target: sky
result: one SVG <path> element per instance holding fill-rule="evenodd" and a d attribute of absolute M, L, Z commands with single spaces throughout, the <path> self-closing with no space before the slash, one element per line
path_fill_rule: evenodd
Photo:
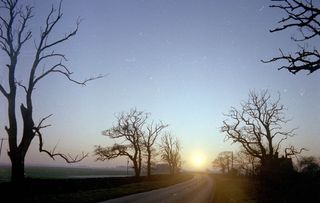
<path fill-rule="evenodd" d="M 90 82 L 87 86 L 81 86 L 71 83 L 59 75 L 52 75 L 37 85 L 34 95 L 34 112 L 35 122 L 48 115 L 54 114 L 47 122 L 53 126 L 43 130 L 46 148 L 50 149 L 57 145 L 57 151 L 77 154 L 83 151 L 90 153 L 89 157 L 75 166 L 85 166 L 110 167 L 127 164 L 125 158 L 97 163 L 92 153 L 95 145 L 110 146 L 115 142 L 101 135 L 101 131 L 110 128 L 116 122 L 115 115 L 120 112 L 126 112 L 133 108 L 151 113 L 151 119 L 169 124 L 168 130 L 181 141 L 182 149 L 183 167 L 187 169 L 193 168 L 191 157 L 197 154 L 204 156 L 204 168 L 210 168 L 212 160 L 222 151 L 237 150 L 238 145 L 224 142 L 224 135 L 219 131 L 226 117 L 222 113 L 227 113 L 231 106 L 238 107 L 241 101 L 247 100 L 249 91 L 268 89 L 274 97 L 281 93 L 281 103 L 287 107 L 286 115 L 293 120 L 288 124 L 288 128 L 298 127 L 295 137 L 289 140 L 286 145 L 292 144 L 309 149 L 305 154 L 320 156 L 319 144 L 320 100 L 320 71 L 307 75 L 306 71 L 293 76 L 286 70 L 277 71 L 281 63 L 263 64 L 260 59 L 269 59 L 279 54 L 279 48 L 293 52 L 298 46 L 289 39 L 297 32 L 291 30 L 275 33 L 269 32 L 284 15 L 279 10 L 269 8 L 270 1 L 240 0 L 215 1 L 209 0 L 75 0 L 62 3 L 63 16 L 62 21 L 53 32 L 52 39 L 61 36 L 75 28 L 75 23 L 79 17 L 81 21 L 79 31 L 75 37 L 55 48 L 56 52 L 63 52 L 69 60 L 65 64 L 74 72 L 73 77 L 79 80 L 104 73 L 104 78 Z M 33 38 L 38 39 L 40 27 L 44 25 L 46 16 L 50 10 L 52 4 L 57 6 L 60 1 L 53 0 L 43 1 L 29 0 L 20 2 L 33 5 L 35 17 L 30 21 L 29 27 L 34 31 Z M 35 138 L 26 157 L 26 165 L 66 165 L 61 159 L 51 160 L 47 155 L 38 153 L 38 142 Z M 21 60 L 18 65 L 17 76 L 20 81 L 25 81 L 35 51 L 32 39 L 21 52 Z M 4 127 L 8 122 L 6 110 L 6 101 L 0 95 L 0 137 L 7 137 Z M 6 85 L 6 74 L 3 61 L 9 60 L 0 52 L 0 83 Z M 6 153 L 8 146 L 5 141 L 0 158 L 0 163 L 10 163 Z M 318 46 L 315 41 L 311 46 Z M 18 93 L 23 95 L 22 89 Z"/>

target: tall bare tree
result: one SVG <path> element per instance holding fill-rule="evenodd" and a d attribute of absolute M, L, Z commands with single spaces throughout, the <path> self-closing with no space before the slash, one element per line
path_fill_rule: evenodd
<path fill-rule="evenodd" d="M 154 151 L 154 147 L 153 147 L 156 142 L 156 140 L 161 133 L 163 129 L 167 127 L 168 125 L 163 124 L 162 122 L 158 123 L 154 123 L 153 120 L 147 127 L 146 132 L 143 133 L 143 139 L 142 143 L 146 151 L 147 159 L 147 174 L 149 178 L 151 175 L 152 155 Z"/>
<path fill-rule="evenodd" d="M 59 38 L 52 35 L 53 31 L 62 19 L 61 2 L 56 10 L 53 6 L 45 20 L 44 25 L 41 29 L 39 39 L 34 39 L 35 53 L 33 57 L 33 61 L 28 73 L 27 83 L 25 84 L 19 79 L 16 73 L 18 68 L 22 68 L 19 65 L 21 49 L 26 46 L 27 42 L 32 38 L 32 32 L 28 27 L 28 23 L 33 17 L 33 8 L 29 6 L 18 5 L 18 0 L 0 0 L 0 48 L 8 58 L 8 63 L 4 66 L 7 70 L 7 84 L 0 84 L 0 91 L 7 101 L 8 109 L 8 124 L 5 128 L 8 134 L 9 148 L 8 154 L 12 163 L 11 176 L 12 181 L 20 181 L 24 179 L 24 164 L 25 156 L 34 137 L 38 135 L 39 141 L 39 151 L 47 153 L 53 160 L 57 155 L 69 163 L 81 161 L 87 155 L 76 156 L 75 158 L 59 153 L 55 153 L 54 150 L 50 151 L 43 148 L 43 142 L 41 130 L 50 125 L 44 125 L 43 122 L 51 116 L 40 119 L 39 125 L 34 123 L 33 111 L 34 109 L 32 96 L 36 86 L 41 81 L 51 74 L 59 74 L 65 77 L 72 82 L 83 85 L 95 78 L 90 78 L 82 82 L 71 79 L 72 72 L 63 63 L 66 59 L 64 54 L 55 52 L 54 48 L 58 45 L 65 42 L 76 35 L 78 30 L 79 22 L 76 23 L 75 29 Z M 22 138 L 19 144 L 18 141 L 17 107 L 17 97 L 25 96 L 25 102 L 20 104 L 20 109 L 23 125 Z M 24 95 L 18 96 L 17 89 L 19 85 L 24 91 Z M 39 70 L 39 66 L 45 67 Z M 54 64 L 49 66 L 45 64 Z"/>
<path fill-rule="evenodd" d="M 215 167 L 219 167 L 221 170 L 223 174 L 228 173 L 230 172 L 230 168 L 232 161 L 232 155 L 230 151 L 222 151 L 224 152 L 220 152 L 217 157 L 212 163 L 212 166 Z"/>
<path fill-rule="evenodd" d="M 142 143 L 143 135 L 143 128 L 146 123 L 148 117 L 148 113 L 134 109 L 133 109 L 128 113 L 122 113 L 117 117 L 117 124 L 111 128 L 102 132 L 102 134 L 113 139 L 120 139 L 121 144 L 115 143 L 112 147 L 107 147 L 95 146 L 95 154 L 97 155 L 97 159 L 102 161 L 106 160 L 113 159 L 120 156 L 125 156 L 129 158 L 132 162 L 136 177 L 140 176 L 142 164 L 142 153 L 143 147 Z"/>
<path fill-rule="evenodd" d="M 319 7 L 320 5 L 319 1 L 305 0 L 272 0 L 273 2 L 277 2 L 277 4 L 272 4 L 270 7 L 279 9 L 284 12 L 286 16 L 282 18 L 279 22 L 280 26 L 274 29 L 270 30 L 270 32 L 276 32 L 286 30 L 292 28 L 297 28 L 300 33 L 300 38 L 292 37 L 292 40 L 298 43 L 302 42 L 307 43 L 314 39 L 313 43 L 318 43 L 313 45 L 309 50 L 307 46 L 298 45 L 300 49 L 293 54 L 286 54 L 280 49 L 281 56 L 275 57 L 270 60 L 262 61 L 267 63 L 271 62 L 280 61 L 286 61 L 286 64 L 278 69 L 286 69 L 290 72 L 294 74 L 302 70 L 309 71 L 309 75 L 320 68 L 319 40 L 320 32 L 320 11 Z"/>
<path fill-rule="evenodd" d="M 280 102 L 280 95 L 275 101 L 271 100 L 271 97 L 267 89 L 258 93 L 254 91 L 250 91 L 248 100 L 242 103 L 239 109 L 232 107 L 228 114 L 224 114 L 230 119 L 224 120 L 221 130 L 226 135 L 226 139 L 232 140 L 235 143 L 239 143 L 251 156 L 256 157 L 260 160 L 262 168 L 267 161 L 278 157 L 279 152 L 282 142 L 293 136 L 294 129 L 286 131 L 284 130 L 284 126 L 289 120 L 285 118 L 285 113 L 284 115 L 285 108 Z"/>
<path fill-rule="evenodd" d="M 182 162 L 180 152 L 181 154 L 181 148 L 180 143 L 178 139 L 173 137 L 171 134 L 167 133 L 162 137 L 161 144 L 160 149 L 161 147 L 161 158 L 168 163 L 171 176 L 177 173 L 178 173 L 181 167 Z"/>

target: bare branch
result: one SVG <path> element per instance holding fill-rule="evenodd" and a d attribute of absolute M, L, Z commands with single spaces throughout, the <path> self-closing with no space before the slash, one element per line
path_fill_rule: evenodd
<path fill-rule="evenodd" d="M 291 27 L 294 27 L 299 29 L 303 37 L 304 38 L 298 39 L 292 38 L 296 41 L 304 41 L 312 38 L 320 34 L 320 23 L 319 19 L 320 15 L 320 9 L 316 8 L 312 1 L 305 1 L 305 2 L 294 0 L 284 0 L 280 1 L 276 0 L 276 2 L 282 2 L 279 4 L 274 4 L 269 7 L 274 8 L 278 8 L 283 11 L 288 15 L 277 23 L 281 24 L 281 26 L 274 29 L 270 30 L 270 32 L 275 32 L 284 30 Z M 305 33 L 308 32 L 309 34 Z"/>
<path fill-rule="evenodd" d="M 181 166 L 182 160 L 181 162 L 181 157 L 180 152 L 181 154 L 181 148 L 180 143 L 178 139 L 173 137 L 170 133 L 166 133 L 162 138 L 161 145 L 161 158 L 168 163 L 170 171 L 170 174 L 173 175 L 179 171 Z"/>
<path fill-rule="evenodd" d="M 16 81 L 16 84 L 24 89 L 25 93 L 27 93 L 27 87 L 21 83 L 23 82 L 21 81 Z"/>
<path fill-rule="evenodd" d="M 87 82 L 94 80 L 99 79 L 104 77 L 104 75 L 100 75 L 86 79 L 83 81 L 78 81 L 71 78 L 71 76 L 73 73 L 64 65 L 61 62 L 53 66 L 36 78 L 34 79 L 32 87 L 34 87 L 36 84 L 37 83 L 46 76 L 50 74 L 51 73 L 58 73 L 64 75 L 70 81 L 77 84 L 82 85 L 86 85 Z M 54 56 L 52 55 L 51 55 L 49 56 Z"/>
<path fill-rule="evenodd" d="M 45 59 L 47 59 L 51 57 L 59 57 L 65 60 L 66 62 L 67 60 L 64 54 L 54 53 L 56 52 L 52 51 L 51 54 L 48 54 L 44 55 L 39 58 L 39 62 Z"/>
<path fill-rule="evenodd" d="M 127 152 L 128 146 L 116 144 L 115 144 L 111 147 L 104 148 L 100 146 L 95 146 L 95 148 L 94 153 L 98 156 L 96 160 L 103 161 L 112 159 L 116 158 L 120 156 L 127 156 L 131 159 L 135 158 L 132 156 Z"/>
<path fill-rule="evenodd" d="M 7 99 L 9 95 L 8 93 L 0 83 L 0 91 Z"/>
<path fill-rule="evenodd" d="M 303 48 L 300 51 L 296 52 L 295 56 L 294 56 L 290 54 L 284 54 L 280 49 L 281 56 L 272 58 L 273 59 L 267 60 L 260 60 L 264 63 L 268 63 L 278 61 L 286 61 L 288 65 L 281 66 L 278 70 L 285 69 L 294 74 L 298 73 L 299 71 L 304 70 L 309 71 L 308 75 L 309 74 L 310 74 L 319 69 L 320 69 L 320 56 L 318 50 L 313 50 L 312 52 L 308 51 Z"/>
<path fill-rule="evenodd" d="M 318 38 L 320 35 L 320 9 L 311 1 L 285 0 L 271 0 L 274 2 L 279 2 L 279 4 L 274 4 L 269 7 L 273 8 L 277 8 L 284 12 L 287 15 L 283 19 L 279 21 L 280 27 L 275 28 L 269 31 L 272 32 L 276 32 L 285 30 L 289 28 L 297 28 L 299 31 L 302 37 L 300 38 L 291 37 L 292 40 L 296 42 L 307 41 L 314 38 Z M 284 61 L 288 64 L 278 68 L 279 70 L 283 69 L 287 69 L 291 73 L 295 74 L 303 70 L 309 71 L 309 75 L 320 68 L 320 57 L 318 49 L 314 48 L 314 50 L 308 50 L 300 46 L 300 50 L 295 53 L 294 55 L 290 54 L 285 54 L 280 50 L 281 55 L 279 57 L 275 57 L 269 60 L 262 60 L 263 63 L 268 63 L 278 61 Z"/>
<path fill-rule="evenodd" d="M 168 125 L 163 124 L 162 122 L 156 123 L 155 124 L 153 120 L 147 127 L 147 131 L 142 134 L 143 141 L 142 143 L 146 150 L 147 162 L 147 175 L 150 176 L 151 174 L 151 162 L 153 150 L 153 145 L 154 145 L 156 140 L 164 128 L 166 128 Z"/>
<path fill-rule="evenodd" d="M 136 176 L 140 176 L 141 169 L 142 165 L 142 161 L 143 137 L 144 131 L 143 129 L 146 123 L 149 114 L 142 111 L 138 111 L 137 109 L 132 109 L 127 113 L 122 113 L 116 116 L 117 120 L 115 125 L 109 129 L 103 131 L 102 134 L 110 138 L 115 139 L 119 139 L 123 142 L 120 144 L 116 144 L 111 147 L 103 148 L 99 146 L 96 146 L 95 153 L 98 157 L 98 160 L 103 160 L 115 158 L 119 156 L 127 156 L 132 161 Z"/>
<path fill-rule="evenodd" d="M 42 119 L 41 120 L 37 126 L 33 128 L 35 135 L 38 136 L 39 140 L 39 152 L 43 152 L 50 156 L 54 161 L 55 157 L 59 157 L 63 159 L 68 163 L 76 163 L 81 161 L 89 155 L 90 154 L 86 153 L 82 152 L 82 153 L 83 154 L 74 156 L 74 157 L 69 154 L 68 155 L 60 153 L 57 153 L 55 152 L 56 146 L 50 151 L 43 148 L 43 140 L 42 135 L 40 131 L 42 129 L 51 126 L 49 125 L 43 125 L 43 122 L 47 120 L 48 118 L 52 116 L 52 114 L 50 114 L 50 115 Z"/>
<path fill-rule="evenodd" d="M 31 38 L 31 31 L 28 31 L 23 38 L 22 35 L 23 34 L 26 27 L 26 24 L 29 19 L 33 17 L 32 12 L 33 7 L 28 7 L 27 5 L 26 9 L 26 13 L 22 13 L 22 11 L 19 12 L 20 16 L 22 20 L 21 22 L 20 20 L 21 26 L 18 32 L 18 44 L 17 51 L 19 51 L 24 43 Z"/>
<path fill-rule="evenodd" d="M 52 16 L 56 11 L 52 6 L 52 8 L 48 16 L 47 16 L 45 29 L 42 33 L 41 35 L 41 39 L 39 47 L 40 52 L 41 52 L 49 48 L 68 40 L 70 38 L 76 35 L 77 32 L 79 27 L 80 21 L 78 20 L 76 24 L 76 28 L 68 34 L 65 34 L 65 36 L 48 44 L 47 42 L 48 38 L 49 35 L 55 26 L 60 20 L 63 14 L 62 15 L 61 8 L 61 1 L 59 7 L 57 15 L 51 22 L 50 20 Z"/>
<path fill-rule="evenodd" d="M 237 109 L 232 107 L 228 114 L 224 114 L 230 119 L 224 121 L 221 130 L 225 135 L 227 140 L 229 139 L 233 141 L 233 143 L 239 143 L 250 155 L 258 158 L 261 160 L 276 157 L 280 146 L 287 138 L 293 136 L 294 129 L 287 131 L 283 130 L 283 126 L 287 121 L 284 116 L 284 111 L 285 109 L 283 105 L 279 103 L 280 95 L 277 100 L 272 101 L 271 96 L 267 90 L 258 93 L 254 91 L 250 91 L 248 100 L 241 104 L 241 108 Z"/>
<path fill-rule="evenodd" d="M 295 156 L 297 159 L 297 155 L 299 155 L 304 151 L 309 151 L 305 148 L 302 148 L 298 150 L 298 148 L 297 150 L 294 146 L 290 146 L 290 147 L 285 148 L 285 157 L 288 158 L 292 156 Z"/>

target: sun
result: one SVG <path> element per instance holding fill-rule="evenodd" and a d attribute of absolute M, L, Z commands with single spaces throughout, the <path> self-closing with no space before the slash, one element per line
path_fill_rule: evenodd
<path fill-rule="evenodd" d="M 199 153 L 197 153 L 193 155 L 192 158 L 192 163 L 194 168 L 197 169 L 204 169 L 206 160 L 206 158 L 203 154 Z"/>

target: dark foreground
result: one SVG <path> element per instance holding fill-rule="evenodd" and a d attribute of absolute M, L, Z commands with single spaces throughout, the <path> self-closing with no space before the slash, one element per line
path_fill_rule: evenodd
<path fill-rule="evenodd" d="M 296 174 L 283 179 L 272 179 L 267 180 L 256 177 L 243 177 L 216 175 L 214 177 L 214 203 L 224 203 L 235 202 L 248 203 L 246 202 L 255 203 L 313 203 L 320 202 L 320 176 L 307 176 L 300 174 Z"/>
<path fill-rule="evenodd" d="M 97 202 L 102 201 L 140 192 L 147 191 L 164 187 L 179 183 L 193 178 L 191 174 L 182 174 L 174 177 L 167 175 L 155 175 L 149 178 L 145 177 L 136 178 L 134 177 L 121 177 L 99 178 L 73 179 L 27 179 L 24 183 L 14 184 L 8 182 L 0 183 L 1 198 L 1 202 L 17 202 L 21 203 L 26 202 L 58 202 L 63 203 L 67 202 L 69 203 L 78 202 L 76 203 Z"/>
<path fill-rule="evenodd" d="M 118 198 L 105 201 L 100 203 L 211 203 L 212 197 L 212 192 L 213 182 L 212 178 L 205 174 L 195 174 L 195 176 L 190 180 L 177 184 L 167 187 L 159 189 L 141 193 L 130 195 Z"/>

